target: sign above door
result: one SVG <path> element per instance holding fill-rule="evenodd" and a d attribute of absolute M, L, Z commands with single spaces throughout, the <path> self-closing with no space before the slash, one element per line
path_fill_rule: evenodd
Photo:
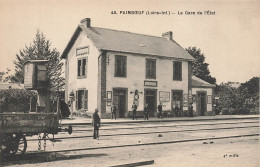
<path fill-rule="evenodd" d="M 144 81 L 144 86 L 157 87 L 157 81 Z"/>

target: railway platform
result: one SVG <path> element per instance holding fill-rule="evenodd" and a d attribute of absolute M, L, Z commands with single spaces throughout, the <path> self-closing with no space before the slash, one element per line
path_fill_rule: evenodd
<path fill-rule="evenodd" d="M 206 116 L 186 117 L 169 117 L 163 118 L 151 117 L 150 116 L 149 121 L 145 120 L 142 118 L 137 118 L 137 120 L 133 120 L 130 118 L 117 118 L 116 120 L 108 119 L 101 119 L 101 124 L 115 124 L 132 123 L 151 122 L 166 122 L 185 121 L 200 121 L 204 120 L 205 121 L 222 120 L 247 119 L 259 119 L 260 115 L 216 115 L 214 116 Z M 90 125 L 92 121 L 92 119 L 91 118 L 77 117 L 74 116 L 71 120 L 71 118 L 62 119 L 61 124 L 64 125 Z"/>

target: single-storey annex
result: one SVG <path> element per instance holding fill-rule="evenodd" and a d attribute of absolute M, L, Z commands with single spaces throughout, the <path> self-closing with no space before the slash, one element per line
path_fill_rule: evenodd
<path fill-rule="evenodd" d="M 92 27 L 90 17 L 82 20 L 76 29 L 64 51 L 61 57 L 66 60 L 65 65 L 66 84 L 65 93 L 66 101 L 72 100 L 72 107 L 74 111 L 82 111 L 87 113 L 91 113 L 98 107 L 103 118 L 110 117 L 111 111 L 111 105 L 116 105 L 118 110 L 117 116 L 122 118 L 131 116 L 131 109 L 133 102 L 138 105 L 137 111 L 142 112 L 145 104 L 147 103 L 150 109 L 150 116 L 157 116 L 157 105 L 162 102 L 164 111 L 172 111 L 177 104 L 183 112 L 187 112 L 190 102 L 196 103 L 199 99 L 201 104 L 194 107 L 195 115 L 213 115 L 211 103 L 213 96 L 213 92 L 205 90 L 207 88 L 212 89 L 212 85 L 206 85 L 209 87 L 201 87 L 197 88 L 192 86 L 194 82 L 202 82 L 202 80 L 194 80 L 191 74 L 191 64 L 194 59 L 191 55 L 176 42 L 172 39 L 172 32 L 163 33 L 161 37 L 132 33 L 124 31 L 113 30 L 104 28 Z M 75 94 L 75 99 L 69 97 Z"/>

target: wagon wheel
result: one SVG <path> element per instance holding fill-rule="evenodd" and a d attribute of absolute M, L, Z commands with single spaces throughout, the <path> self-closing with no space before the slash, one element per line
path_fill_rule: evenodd
<path fill-rule="evenodd" d="M 26 152 L 27 146 L 27 141 L 25 136 L 23 134 L 21 137 L 20 135 L 19 141 L 18 139 L 19 143 L 17 149 L 16 155 L 17 154 L 24 154 Z"/>
<path fill-rule="evenodd" d="M 27 143 L 26 139 L 24 135 L 7 135 L 9 136 L 4 136 L 1 140 L 0 148 L 2 156 L 3 155 L 9 155 L 20 154 L 24 154 L 27 148 Z"/>

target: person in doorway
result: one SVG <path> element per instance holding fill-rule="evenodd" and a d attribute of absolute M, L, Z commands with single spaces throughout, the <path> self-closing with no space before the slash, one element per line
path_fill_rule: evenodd
<path fill-rule="evenodd" d="M 158 110 L 159 114 L 158 112 L 158 118 L 163 118 L 162 111 L 162 103 L 160 101 L 160 104 L 158 106 Z"/>
<path fill-rule="evenodd" d="M 94 139 L 99 139 L 99 130 L 101 121 L 100 120 L 99 113 L 98 115 L 99 110 L 96 108 L 94 113 L 92 117 L 92 126 L 94 127 L 93 138 Z"/>
<path fill-rule="evenodd" d="M 174 109 L 175 113 L 175 117 L 178 117 L 179 115 L 179 106 L 177 104 L 175 107 L 175 111 Z"/>
<path fill-rule="evenodd" d="M 146 102 L 144 109 L 144 120 L 149 120 L 149 111 L 148 104 Z"/>
<path fill-rule="evenodd" d="M 189 110 L 189 116 L 192 117 L 193 117 L 193 103 L 190 103 Z"/>
<path fill-rule="evenodd" d="M 116 105 L 113 104 L 111 107 L 111 119 L 113 119 L 113 117 L 116 121 L 116 117 L 117 109 Z"/>

